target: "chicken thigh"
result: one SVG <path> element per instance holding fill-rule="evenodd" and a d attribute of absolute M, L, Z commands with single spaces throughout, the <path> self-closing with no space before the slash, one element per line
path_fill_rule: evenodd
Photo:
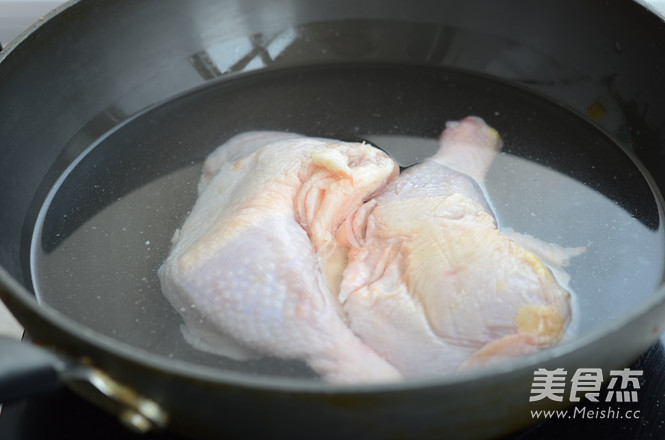
<path fill-rule="evenodd" d="M 557 342 L 565 333 L 571 314 L 570 295 L 557 268 L 584 249 L 567 249 L 499 228 L 484 192 L 484 177 L 501 146 L 499 135 L 479 118 L 470 117 L 448 124 L 442 134 L 438 154 L 398 175 L 398 166 L 385 153 L 369 145 L 303 137 L 287 133 L 255 132 L 235 136 L 208 157 L 198 187 L 199 197 L 184 225 L 173 237 L 173 248 L 159 272 L 163 292 L 185 321 L 185 337 L 198 348 L 241 360 L 264 355 L 304 360 L 327 381 L 338 383 L 392 381 L 404 378 L 444 374 L 534 351 Z"/>
<path fill-rule="evenodd" d="M 398 166 L 385 154 L 370 145 L 300 137 L 293 134 L 257 132 L 242 134 L 232 139 L 207 158 L 199 185 L 199 197 L 184 225 L 174 236 L 172 251 L 158 272 L 163 292 L 185 321 L 187 338 L 197 347 L 238 359 L 246 359 L 256 354 L 304 360 L 325 379 L 332 382 L 364 382 L 397 380 L 402 374 L 359 339 L 347 326 L 336 294 L 346 262 L 346 249 L 337 246 L 335 234 L 340 224 L 370 196 L 398 173 Z"/>
<path fill-rule="evenodd" d="M 501 146 L 499 135 L 479 118 L 470 117 L 458 122 L 449 122 L 440 139 L 440 149 L 435 156 L 406 170 L 352 215 L 338 231 L 338 240 L 350 247 L 341 285 L 340 299 L 354 333 L 392 364 L 406 377 L 437 375 L 533 351 L 553 343 L 562 337 L 570 317 L 570 295 L 537 256 L 500 231 L 482 189 L 484 176 Z M 564 259 L 579 252 L 550 245 Z"/>

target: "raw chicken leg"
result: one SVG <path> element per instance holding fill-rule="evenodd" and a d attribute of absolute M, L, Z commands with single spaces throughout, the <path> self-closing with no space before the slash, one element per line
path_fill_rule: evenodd
<path fill-rule="evenodd" d="M 299 137 L 291 134 L 258 132 L 236 136 L 209 156 L 199 186 L 199 197 L 184 225 L 174 236 L 171 253 L 159 272 L 163 292 L 186 321 L 190 341 L 199 347 L 238 359 L 246 359 L 253 354 L 302 359 L 327 380 L 334 382 L 362 382 L 396 380 L 402 375 L 351 332 L 346 325 L 336 294 L 346 260 L 346 250 L 338 246 L 334 235 L 340 224 L 371 195 L 397 174 L 399 168 L 386 154 L 368 145 Z"/>
<path fill-rule="evenodd" d="M 350 248 L 341 286 L 340 297 L 352 330 L 407 377 L 442 374 L 539 349 L 560 339 L 566 328 L 570 314 L 569 294 L 535 254 L 526 250 L 498 230 L 495 219 L 481 189 L 485 174 L 501 146 L 499 135 L 479 118 L 470 117 L 458 122 L 449 123 L 441 138 L 439 152 L 427 161 L 408 169 L 386 186 L 381 193 L 364 204 L 338 231 L 337 238 Z"/>

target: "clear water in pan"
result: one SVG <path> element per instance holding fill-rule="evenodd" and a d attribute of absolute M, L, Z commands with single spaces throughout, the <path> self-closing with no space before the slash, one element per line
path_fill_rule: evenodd
<path fill-rule="evenodd" d="M 285 130 L 309 135 L 347 140 L 367 139 L 384 149 L 403 165 L 410 165 L 433 153 L 445 121 L 472 115 L 481 116 L 501 134 L 506 145 L 487 178 L 488 190 L 502 225 L 563 246 L 587 246 L 587 252 L 573 260 L 568 269 L 577 298 L 578 332 L 585 332 L 617 316 L 651 294 L 663 278 L 664 238 L 659 202 L 638 166 L 608 137 L 562 107 L 514 87 L 482 77 L 438 68 L 378 64 L 349 66 L 326 66 L 258 73 L 216 83 L 147 111 L 117 128 L 76 159 L 54 187 L 40 214 L 32 246 L 32 277 L 38 299 L 96 331 L 132 345 L 171 358 L 242 372 L 309 377 L 314 375 L 299 362 L 265 359 L 242 363 L 196 351 L 181 337 L 181 319 L 162 296 L 156 272 L 168 253 L 173 232 L 181 225 L 196 199 L 196 186 L 204 157 L 232 135 L 249 130 Z"/>

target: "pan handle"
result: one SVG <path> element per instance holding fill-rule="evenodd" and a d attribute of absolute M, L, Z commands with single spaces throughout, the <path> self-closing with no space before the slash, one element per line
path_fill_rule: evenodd
<path fill-rule="evenodd" d="M 51 352 L 33 345 L 22 342 L 0 335 L 0 404 L 23 398 L 54 391 L 65 384 L 75 392 L 117 416 L 120 421 L 130 429 L 139 432 L 162 429 L 167 425 L 168 415 L 157 403 L 139 394 L 134 390 L 116 381 L 100 370 L 91 366 L 69 362 Z"/>
<path fill-rule="evenodd" d="M 65 369 L 66 363 L 50 352 L 30 344 L 23 343 L 17 340 L 0 335 L 0 403 L 5 403 L 19 399 L 54 391 L 62 386 L 59 373 Z"/>

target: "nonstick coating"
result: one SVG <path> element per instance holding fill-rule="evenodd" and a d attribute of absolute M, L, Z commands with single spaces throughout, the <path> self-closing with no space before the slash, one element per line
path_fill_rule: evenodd
<path fill-rule="evenodd" d="M 321 385 L 248 378 L 151 356 L 149 352 L 118 342 L 82 326 L 48 306 L 39 305 L 31 294 L 30 242 L 39 211 L 50 190 L 70 164 L 103 135 L 139 113 L 179 95 L 253 69 L 297 68 L 324 64 L 391 63 L 446 68 L 495 77 L 556 102 L 601 131 L 644 163 L 658 186 L 664 185 L 665 86 L 662 82 L 664 22 L 637 3 L 604 1 L 490 2 L 423 1 L 413 2 L 300 1 L 278 2 L 242 1 L 206 2 L 146 1 L 142 2 L 93 0 L 69 3 L 12 44 L 0 55 L 0 225 L 3 231 L 0 258 L 3 287 L 0 295 L 34 339 L 74 359 L 84 358 L 163 406 L 171 415 L 170 428 L 199 435 L 239 434 L 255 435 L 277 429 L 293 434 L 322 434 L 327 437 L 360 432 L 364 438 L 411 436 L 439 438 L 447 433 L 469 437 L 496 435 L 531 422 L 526 404 L 533 369 L 589 366 L 609 369 L 626 365 L 663 332 L 664 294 L 661 289 L 637 302 L 627 311 L 565 346 L 502 366 L 438 380 L 382 387 L 331 388 Z M 307 24 L 348 21 L 337 34 L 320 27 L 320 33 L 307 36 L 299 51 L 271 55 L 277 36 Z M 261 422 L 242 426 L 228 421 L 259 413 Z M 262 63 L 231 55 L 237 47 L 244 47 Z M 656 228 L 659 216 L 641 211 L 635 215 Z M 623 201 L 630 212 L 638 212 L 640 205 L 624 194 Z M 594 101 L 613 117 L 595 119 Z M 364 21 L 383 23 L 373 27 L 357 26 Z M 513 128 L 525 121 L 512 121 Z"/>
<path fill-rule="evenodd" d="M 172 236 L 194 205 L 202 158 L 234 133 L 252 130 L 280 130 L 345 139 L 369 139 L 406 165 L 420 162 L 438 148 L 437 138 L 447 119 L 460 119 L 466 112 L 482 116 L 501 133 L 505 145 L 485 181 L 499 224 L 566 246 L 587 246 L 587 250 L 566 268 L 575 300 L 570 336 L 584 334 L 620 315 L 651 294 L 663 277 L 664 236 L 655 198 L 646 180 L 627 155 L 602 132 L 563 107 L 503 82 L 440 68 L 374 63 L 370 64 L 330 65 L 257 73 L 211 85 L 153 108 L 114 130 L 75 161 L 56 183 L 39 215 L 32 251 L 33 286 L 40 300 L 83 325 L 109 337 L 162 356 L 239 372 L 285 376 L 313 376 L 301 363 L 262 359 L 242 363 L 196 350 L 182 337 L 180 317 L 161 292 L 157 271 L 170 250 Z"/>

